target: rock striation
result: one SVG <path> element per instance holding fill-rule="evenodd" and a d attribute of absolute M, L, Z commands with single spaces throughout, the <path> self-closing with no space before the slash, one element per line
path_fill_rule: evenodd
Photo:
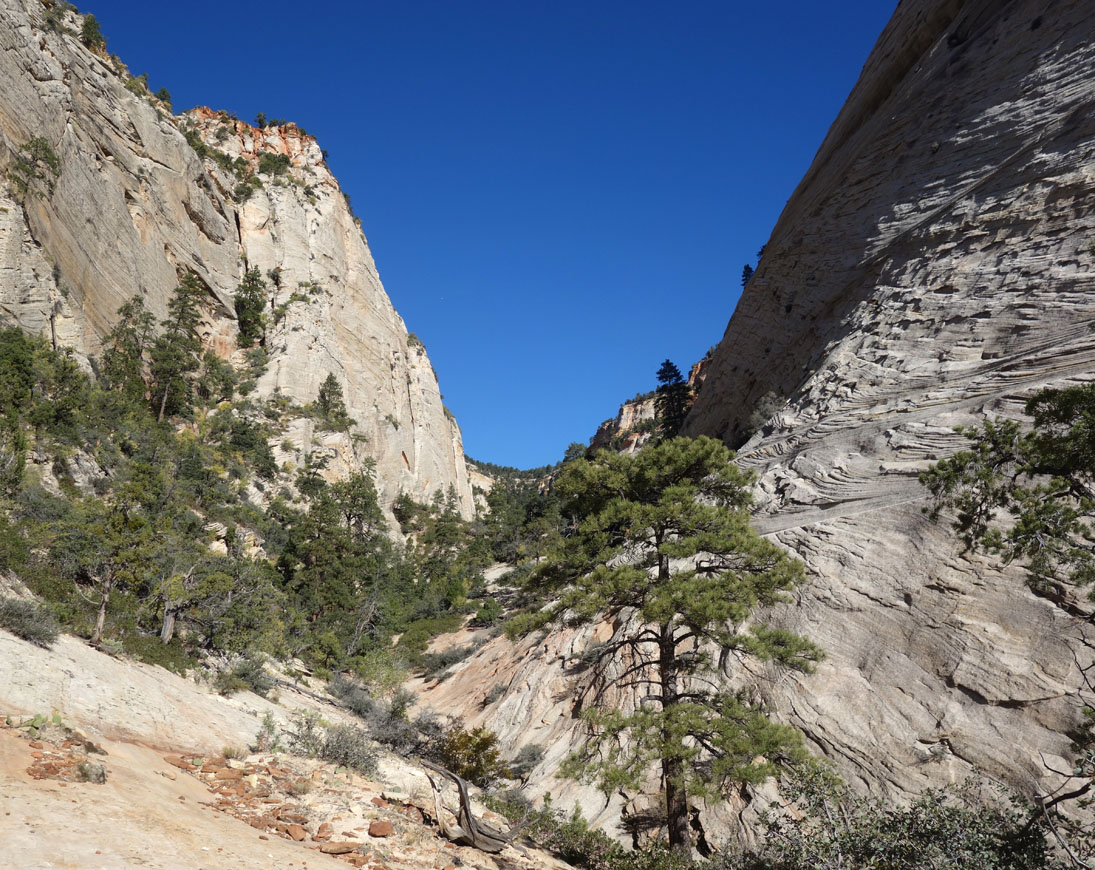
<path fill-rule="evenodd" d="M 764 690 L 775 707 L 864 788 L 901 795 L 962 777 L 975 767 L 1029 794 L 1051 787 L 1069 752 L 1066 733 L 1078 714 L 1079 667 L 1092 661 L 1080 618 L 1088 603 L 1053 603 L 1026 590 L 1020 572 L 962 552 L 945 525 L 933 526 L 921 514 L 927 500 L 916 474 L 963 445 L 952 427 L 996 415 L 1018 416 L 1022 398 L 1039 388 L 1095 376 L 1095 160 L 1095 7 L 1080 0 L 999 3 L 986 0 L 902 0 L 857 83 L 778 223 L 716 354 L 685 431 L 740 443 L 744 422 L 763 394 L 776 392 L 783 406 L 740 450 L 739 458 L 760 473 L 761 495 L 756 526 L 805 559 L 812 581 L 778 619 L 824 646 L 829 658 L 812 678 L 785 677 Z"/>
<path fill-rule="evenodd" d="M 253 394 L 262 399 L 279 394 L 303 404 L 312 401 L 329 372 L 339 378 L 355 428 L 340 450 L 350 466 L 374 458 L 381 498 L 389 504 L 402 490 L 423 501 L 438 488 L 454 487 L 466 515 L 473 509 L 459 428 L 442 403 L 436 376 L 422 345 L 411 336 L 384 291 L 366 241 L 315 140 L 291 125 L 258 129 L 202 109 L 177 117 L 130 78 L 119 60 L 84 47 L 76 36 L 82 19 L 69 11 L 51 28 L 38 0 L 0 0 L 0 173 L 7 177 L 32 141 L 44 140 L 60 160 L 55 178 L 44 178 L 24 197 L 10 182 L 0 186 L 0 315 L 88 358 L 97 354 L 122 302 L 138 293 L 159 317 L 181 272 L 194 271 L 209 291 L 205 343 L 224 358 L 235 349 L 234 291 L 248 267 L 280 276 L 276 304 L 286 308 L 266 339 L 269 363 Z M 289 163 L 258 177 L 264 184 L 245 199 L 236 190 L 236 181 L 208 148 L 238 158 L 257 171 L 262 154 L 283 155 Z M 192 146 L 209 139 L 203 157 Z"/>
<path fill-rule="evenodd" d="M 1093 661 L 1084 623 L 1088 602 L 1052 602 L 1026 589 L 1021 571 L 963 552 L 948 528 L 928 522 L 918 472 L 963 444 L 952 427 L 994 415 L 1016 415 L 1030 391 L 1095 376 L 1095 7 L 1085 1 L 902 0 L 811 166 L 783 213 L 709 367 L 685 432 L 715 435 L 737 444 L 758 402 L 770 392 L 780 396 L 779 409 L 738 454 L 761 477 L 756 526 L 804 559 L 810 577 L 793 602 L 765 616 L 820 643 L 828 655 L 813 676 L 782 675 L 754 666 L 727 670 L 727 686 L 747 685 L 863 791 L 904 799 L 932 785 L 960 782 L 975 769 L 1028 795 L 1048 792 L 1062 780 L 1049 769 L 1070 770 L 1068 730 L 1078 721 L 1081 668 Z M 590 816 L 608 826 L 633 809 L 617 796 L 598 805 L 594 794 L 550 779 L 566 747 L 582 738 L 575 714 L 586 686 L 577 660 L 595 637 L 592 628 L 583 635 L 563 631 L 513 649 L 501 638 L 482 648 L 443 684 L 425 690 L 425 703 L 465 710 L 469 722 L 491 726 L 515 747 L 531 739 L 552 747 L 532 778 L 563 802 L 579 798 Z M 713 842 L 741 824 L 744 794 L 736 801 L 700 817 Z M 488 703 L 487 690 L 500 681 L 506 694 Z"/>

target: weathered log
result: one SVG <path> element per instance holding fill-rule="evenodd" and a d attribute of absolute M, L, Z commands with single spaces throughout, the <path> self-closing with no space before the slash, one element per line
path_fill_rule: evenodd
<path fill-rule="evenodd" d="M 442 831 L 450 840 L 477 848 L 484 851 L 495 853 L 505 848 L 529 822 L 525 822 L 502 832 L 482 820 L 476 820 L 472 810 L 466 782 L 460 777 L 444 768 L 424 759 L 421 763 L 427 771 L 426 775 L 430 782 L 434 796 L 435 815 Z M 459 811 L 453 814 L 456 819 L 456 824 L 449 823 L 444 817 L 441 788 L 430 774 L 429 770 L 453 780 L 457 787 L 460 803 Z"/>

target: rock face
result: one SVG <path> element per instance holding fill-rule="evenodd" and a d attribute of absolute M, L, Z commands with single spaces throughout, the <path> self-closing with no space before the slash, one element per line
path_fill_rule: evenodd
<path fill-rule="evenodd" d="M 998 3 L 987 0 L 903 0 L 779 222 L 720 345 L 685 431 L 739 441 L 744 421 L 760 397 L 771 390 L 785 399 L 783 407 L 738 455 L 762 475 L 759 527 L 805 559 L 812 581 L 779 618 L 824 646 L 829 658 L 812 678 L 785 678 L 765 690 L 775 706 L 853 779 L 872 789 L 907 795 L 930 783 L 960 779 L 973 765 L 1028 793 L 1046 787 L 1069 750 L 1064 732 L 1077 718 L 1078 664 L 1092 660 L 1074 615 L 1025 589 L 1021 573 L 962 553 L 952 534 L 922 517 L 925 494 L 915 475 L 962 444 L 951 428 L 992 415 L 1017 415 L 1021 398 L 1038 388 L 1095 376 L 1095 251 L 1095 42 L 1095 7 L 1083 1 Z"/>
<path fill-rule="evenodd" d="M 25 198 L 8 182 L 0 190 L 0 315 L 74 349 L 84 358 L 97 354 L 122 302 L 138 293 L 159 317 L 181 272 L 193 270 L 209 291 L 205 343 L 224 358 L 235 350 L 234 292 L 246 269 L 280 270 L 275 305 L 286 307 L 266 338 L 270 364 L 253 394 L 263 399 L 279 393 L 303 404 L 313 400 L 324 377 L 333 372 L 342 385 L 357 439 L 344 450 L 356 464 L 368 455 L 377 461 L 378 488 L 387 503 L 404 490 L 420 500 L 452 484 L 465 514 L 473 508 L 458 426 L 442 405 L 436 376 L 422 346 L 407 331 L 384 291 L 367 244 L 315 140 L 290 125 L 262 130 L 199 109 L 176 119 L 161 102 L 126 88 L 128 73 L 118 60 L 89 51 L 77 40 L 81 17 L 67 12 L 61 28 L 49 29 L 38 0 L 0 0 L 0 172 L 7 176 L 33 140 L 43 139 L 60 159 L 57 177 L 38 180 Z M 264 184 L 242 203 L 233 174 L 209 155 L 200 158 L 179 127 L 188 126 L 211 146 L 257 170 L 261 154 L 285 155 L 290 163 L 282 173 L 259 175 Z"/>
<path fill-rule="evenodd" d="M 707 374 L 685 431 L 736 440 L 759 399 L 775 391 L 783 406 L 738 454 L 761 475 L 758 527 L 805 560 L 811 578 L 792 603 L 767 616 L 821 644 L 828 656 L 813 676 L 730 670 L 727 685 L 747 683 L 862 790 L 898 798 L 981 771 L 1029 795 L 1055 787 L 1069 755 L 1067 731 L 1078 719 L 1079 668 L 1093 660 L 1075 613 L 1086 601 L 1063 607 L 1030 593 L 1019 570 L 963 553 L 947 527 L 929 523 L 917 472 L 962 446 L 952 427 L 994 414 L 1014 415 L 1030 391 L 1095 375 L 1095 212 L 1095 6 L 1081 0 L 1000 3 L 987 0 L 902 0 L 805 178 L 786 207 Z M 513 650 L 503 638 L 490 642 L 444 683 L 424 692 L 427 704 L 465 710 L 470 723 L 492 726 L 514 748 L 531 739 L 550 746 L 532 781 L 566 803 L 575 798 L 608 827 L 625 809 L 618 797 L 597 807 L 594 794 L 550 781 L 566 745 L 582 739 L 572 716 L 586 684 L 572 662 L 594 638 L 561 631 Z M 709 838 L 728 835 L 738 804 L 702 814 Z M 485 704 L 487 690 L 501 681 L 503 698 Z"/>

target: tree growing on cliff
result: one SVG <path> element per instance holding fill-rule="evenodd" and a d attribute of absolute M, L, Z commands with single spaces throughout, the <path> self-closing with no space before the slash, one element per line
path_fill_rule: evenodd
<path fill-rule="evenodd" d="M 655 401 L 655 413 L 659 434 L 664 438 L 672 437 L 678 434 L 690 407 L 692 396 L 691 387 L 683 378 L 679 369 L 671 360 L 665 359 L 657 373 L 658 384 Z"/>
<path fill-rule="evenodd" d="M 572 756 L 565 769 L 571 775 L 596 781 L 606 792 L 639 787 L 652 768 L 660 767 L 671 848 L 690 852 L 689 796 L 711 796 L 733 783 L 757 782 L 771 775 L 780 762 L 800 759 L 804 752 L 798 731 L 772 722 L 743 694 L 727 694 L 720 689 L 717 676 L 734 657 L 751 656 L 807 672 L 822 655 L 817 647 L 799 636 L 750 622 L 757 606 L 774 604 L 805 577 L 802 564 L 751 531 L 747 507 L 752 476 L 733 465 L 731 451 L 714 439 L 673 438 L 652 444 L 632 456 L 603 451 L 565 466 L 556 483 L 565 515 L 573 518 L 569 532 L 529 579 L 534 588 L 555 597 L 551 606 L 525 621 L 529 629 L 557 620 L 576 623 L 600 620 L 620 626 L 611 641 L 590 651 L 596 693 L 583 714 L 592 732 L 584 749 Z M 608 689 L 634 692 L 639 700 L 631 713 L 608 701 Z"/>
<path fill-rule="evenodd" d="M 204 290 L 196 275 L 191 272 L 185 275 L 175 289 L 168 305 L 168 317 L 161 323 L 162 331 L 152 346 L 151 363 L 152 398 L 157 408 L 158 421 L 162 421 L 166 414 L 175 414 L 189 410 L 192 399 L 192 377 L 200 367 L 202 346 L 198 330 L 202 320 L 200 306 L 204 296 Z"/>
<path fill-rule="evenodd" d="M 933 519 L 945 509 L 955 510 L 954 528 L 968 548 L 980 548 L 1026 564 L 1030 588 L 1055 598 L 1062 597 L 1067 585 L 1091 586 L 1095 578 L 1095 383 L 1081 386 L 1040 391 L 1028 400 L 1024 411 L 1033 418 L 1033 427 L 1026 428 L 1016 421 L 1001 419 L 958 430 L 971 441 L 970 447 L 937 464 L 919 478 L 934 496 Z"/>
<path fill-rule="evenodd" d="M 256 267 L 247 270 L 236 291 L 234 302 L 238 325 L 238 346 L 244 348 L 252 347 L 256 342 L 265 345 L 265 329 L 267 322 L 265 314 L 267 289 L 260 270 Z"/>

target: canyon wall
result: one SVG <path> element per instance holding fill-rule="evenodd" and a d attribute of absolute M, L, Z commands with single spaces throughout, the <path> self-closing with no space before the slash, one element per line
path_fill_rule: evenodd
<path fill-rule="evenodd" d="M 1095 7 L 1082 0 L 1043 1 L 902 0 L 849 98 L 776 226 L 718 350 L 685 431 L 738 441 L 753 406 L 770 390 L 785 399 L 783 406 L 741 449 L 738 457 L 762 476 L 757 527 L 805 559 L 811 580 L 779 619 L 824 646 L 829 658 L 812 678 L 784 677 L 764 690 L 769 700 L 853 779 L 872 789 L 908 794 L 934 782 L 958 779 L 975 767 L 1029 794 L 1052 786 L 1048 765 L 1067 771 L 1068 729 L 1078 717 L 1079 666 L 1092 660 L 1082 621 L 1086 600 L 1054 604 L 1028 591 L 1020 571 L 963 552 L 946 524 L 932 525 L 921 512 L 927 502 L 916 474 L 964 444 L 952 428 L 994 415 L 1018 416 L 1024 396 L 1041 387 L 1091 379 L 1095 372 L 1095 41 Z"/>
<path fill-rule="evenodd" d="M 808 172 L 787 205 L 710 365 L 685 433 L 717 435 L 737 445 L 759 399 L 775 392 L 782 406 L 738 453 L 761 476 L 756 526 L 805 560 L 810 579 L 790 603 L 765 616 L 820 643 L 828 656 L 813 675 L 782 674 L 737 662 L 726 674 L 728 686 L 748 686 L 861 790 L 900 799 L 981 772 L 1028 795 L 1048 792 L 1062 780 L 1051 769 L 1070 770 L 1068 731 L 1079 718 L 1080 668 L 1093 660 L 1085 634 L 1086 600 L 1054 603 L 1027 590 L 1021 569 L 963 552 L 948 526 L 929 523 L 917 473 L 963 445 L 952 427 L 994 415 L 1017 415 L 1024 397 L 1037 388 L 1091 379 L 1095 369 L 1095 7 L 1084 0 L 902 0 Z M 574 716 L 588 687 L 578 661 L 584 646 L 613 633 L 605 626 L 528 640 L 514 650 L 504 638 L 492 641 L 425 696 L 427 703 L 465 711 L 471 723 L 490 725 L 515 747 L 532 739 L 552 747 L 532 780 L 562 801 L 578 799 L 590 815 L 621 836 L 620 814 L 641 815 L 643 797 L 599 799 L 593 792 L 551 778 L 567 748 L 583 738 Z M 739 827 L 753 795 L 747 790 L 727 804 L 703 811 L 702 825 L 714 840 Z M 489 688 L 501 684 L 506 693 L 489 701 Z"/>
<path fill-rule="evenodd" d="M 473 508 L 459 428 L 442 403 L 437 379 L 424 349 L 409 333 L 384 291 L 366 241 L 315 140 L 291 125 L 259 129 L 202 109 L 178 117 L 131 80 L 121 61 L 79 43 L 80 16 L 65 11 L 51 28 L 39 0 L 0 0 L 0 175 L 7 177 L 35 140 L 45 141 L 59 159 L 56 175 L 44 168 L 25 196 L 10 182 L 0 186 L 0 316 L 75 350 L 84 360 L 97 354 L 122 302 L 137 294 L 160 317 L 182 272 L 194 271 L 208 291 L 205 344 L 224 358 L 235 353 L 234 291 L 248 268 L 278 272 L 280 287 L 275 303 L 286 307 L 267 335 L 268 366 L 252 395 L 263 400 L 279 394 L 303 405 L 313 400 L 323 379 L 332 372 L 342 384 L 349 415 L 358 422 L 350 434 L 332 440 L 303 422 L 290 434 L 298 459 L 317 438 L 336 461 L 332 472 L 344 472 L 368 457 L 376 460 L 378 489 L 385 504 L 404 491 L 423 501 L 438 488 L 454 487 L 466 516 Z M 234 174 L 208 150 L 200 157 L 182 132 L 186 126 L 224 156 L 241 157 L 247 169 L 257 170 L 262 153 L 285 155 L 289 162 L 276 173 L 259 174 L 262 185 L 248 196 L 239 195 Z"/>

